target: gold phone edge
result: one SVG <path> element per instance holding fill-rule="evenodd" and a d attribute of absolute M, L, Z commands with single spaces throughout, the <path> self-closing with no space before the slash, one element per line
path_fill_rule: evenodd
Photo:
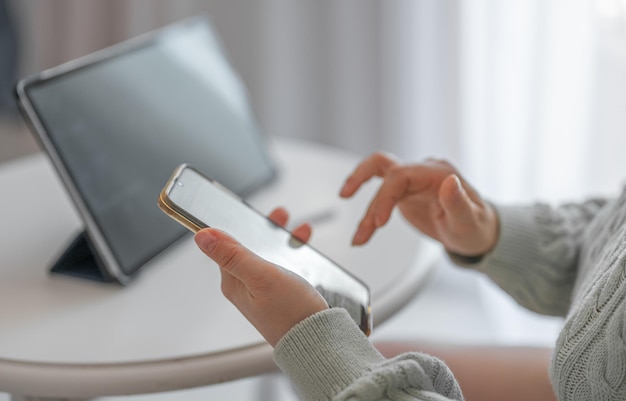
<path fill-rule="evenodd" d="M 157 203 L 160 209 L 169 216 L 188 229 L 194 233 L 196 233 L 202 229 L 202 228 L 181 214 L 181 212 L 176 209 L 175 205 L 171 204 L 167 195 L 167 190 L 169 187 L 169 183 L 161 192 L 158 199 Z"/>

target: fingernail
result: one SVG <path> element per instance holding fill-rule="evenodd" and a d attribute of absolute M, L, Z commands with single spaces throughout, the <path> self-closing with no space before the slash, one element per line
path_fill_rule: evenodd
<path fill-rule="evenodd" d="M 351 188 L 350 179 L 349 177 L 344 183 L 340 191 L 340 195 L 341 197 L 345 197 L 348 196 L 349 193 Z"/>
<path fill-rule="evenodd" d="M 354 236 L 353 238 L 352 245 L 359 245 L 363 243 L 365 235 L 363 232 L 359 231 L 357 231 Z"/>
<path fill-rule="evenodd" d="M 348 193 L 346 185 L 344 183 L 344 185 L 341 189 L 339 194 L 340 196 L 341 197 L 345 197 L 347 194 Z"/>
<path fill-rule="evenodd" d="M 198 246 L 203 250 L 208 252 L 212 252 L 215 248 L 217 243 L 217 238 L 213 232 L 209 231 L 201 231 L 195 236 L 195 240 Z"/>
<path fill-rule="evenodd" d="M 466 192 L 465 191 L 465 189 L 463 187 L 459 177 L 456 175 L 453 176 L 457 186 L 458 190 L 462 193 Z"/>

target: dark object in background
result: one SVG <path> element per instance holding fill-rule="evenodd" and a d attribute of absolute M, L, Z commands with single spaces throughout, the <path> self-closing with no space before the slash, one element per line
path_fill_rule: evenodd
<path fill-rule="evenodd" d="M 18 56 L 16 30 L 9 6 L 7 0 L 0 0 L 0 115 L 13 114 L 17 111 L 13 94 L 13 89 L 17 75 L 17 60 Z"/>

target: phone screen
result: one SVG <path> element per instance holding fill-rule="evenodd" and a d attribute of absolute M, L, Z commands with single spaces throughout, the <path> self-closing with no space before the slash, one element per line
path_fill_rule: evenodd
<path fill-rule="evenodd" d="M 249 206 L 242 200 L 216 182 L 207 178 L 191 167 L 185 165 L 178 168 L 162 192 L 160 202 L 162 208 L 171 216 L 181 215 L 187 222 L 186 226 L 190 229 L 208 227 L 218 228 L 226 232 L 249 249 L 266 260 L 292 271 L 305 279 L 323 295 L 330 307 L 344 307 L 363 331 L 368 335 L 371 329 L 369 289 L 364 283 L 309 245 L 294 238 L 289 231 L 275 224 L 265 216 Z"/>

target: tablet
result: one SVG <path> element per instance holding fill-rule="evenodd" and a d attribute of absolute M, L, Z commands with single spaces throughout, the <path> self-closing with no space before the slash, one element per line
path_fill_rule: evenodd
<path fill-rule="evenodd" d="M 85 235 L 104 275 L 121 283 L 128 283 L 149 260 L 182 236 L 186 230 L 171 220 L 158 209 L 155 200 L 172 170 L 182 163 L 190 163 L 210 174 L 239 196 L 245 196 L 272 180 L 276 172 L 250 107 L 244 85 L 231 66 L 206 17 L 197 17 L 177 23 L 26 78 L 17 83 L 16 94 L 22 113 L 50 158 L 76 206 L 84 223 Z"/>

